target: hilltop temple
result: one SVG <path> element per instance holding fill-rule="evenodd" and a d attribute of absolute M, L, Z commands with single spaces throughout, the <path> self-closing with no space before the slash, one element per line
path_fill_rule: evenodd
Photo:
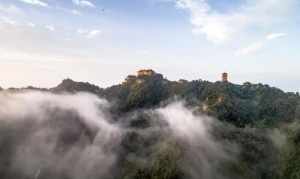
<path fill-rule="evenodd" d="M 137 70 L 137 75 L 138 77 L 143 76 L 151 76 L 157 73 L 154 72 L 156 71 L 154 71 L 151 69 L 143 69 L 138 71 Z"/>
<path fill-rule="evenodd" d="M 143 82 L 143 77 L 159 76 L 162 78 L 162 75 L 155 72 L 154 70 L 150 69 L 142 69 L 138 71 L 137 70 L 136 75 L 128 75 L 127 77 L 123 83 L 123 84 L 125 83 L 132 82 L 136 82 L 140 83 Z"/>
<path fill-rule="evenodd" d="M 228 73 L 224 72 L 223 74 L 222 72 L 222 82 L 228 82 Z"/>

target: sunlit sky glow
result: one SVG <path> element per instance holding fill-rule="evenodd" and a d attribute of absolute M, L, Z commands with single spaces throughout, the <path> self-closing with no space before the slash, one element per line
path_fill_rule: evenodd
<path fill-rule="evenodd" d="M 5 88 L 13 86 L 20 87 L 31 85 L 41 87 L 52 87 L 58 84 L 63 78 L 71 78 L 78 81 L 88 81 L 103 87 L 121 82 L 126 76 L 141 68 L 151 68 L 163 74 L 170 80 L 187 79 L 202 79 L 214 81 L 219 80 L 221 72 L 227 71 L 230 75 L 230 81 L 237 83 L 242 83 L 246 81 L 266 83 L 283 89 L 287 91 L 300 91 L 300 44 L 300 0 L 295 0 L 0 0 L 0 36 L 1 40 L 0 49 L 0 86 Z"/>

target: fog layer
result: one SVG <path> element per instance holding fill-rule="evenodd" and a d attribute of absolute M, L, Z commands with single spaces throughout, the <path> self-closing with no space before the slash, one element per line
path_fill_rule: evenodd
<path fill-rule="evenodd" d="M 165 178 L 204 179 L 219 179 L 230 178 L 226 167 L 231 166 L 236 162 L 238 153 L 240 153 L 238 145 L 229 139 L 225 141 L 213 133 L 219 128 L 220 122 L 210 117 L 199 114 L 195 110 L 186 108 L 183 102 L 175 102 L 158 108 L 145 110 L 138 110 L 125 114 L 111 114 L 109 102 L 96 96 L 87 93 L 67 94 L 56 94 L 45 92 L 38 92 L 29 91 L 25 92 L 0 92 L 0 178 L 7 179 L 31 178 L 38 179 L 82 179 L 86 178 L 90 179 L 99 178 L 103 179 L 116 178 L 156 178 L 162 174 Z"/>

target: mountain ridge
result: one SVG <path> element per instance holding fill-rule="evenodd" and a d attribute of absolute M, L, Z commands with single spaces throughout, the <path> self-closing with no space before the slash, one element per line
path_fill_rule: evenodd
<path fill-rule="evenodd" d="M 0 90 L 40 90 L 59 91 L 66 91 L 71 92 L 72 90 L 77 91 L 84 91 L 84 89 L 67 89 L 72 86 L 76 86 L 80 87 L 80 86 L 84 87 L 84 86 L 93 88 L 101 90 L 107 89 L 116 86 L 123 85 L 132 81 L 141 79 L 148 76 L 146 74 L 145 76 L 139 75 L 134 75 L 130 74 L 132 75 L 127 75 L 127 77 L 121 83 L 112 85 L 107 87 L 102 87 L 99 85 L 91 83 L 87 81 L 76 81 L 70 78 L 66 78 L 62 80 L 59 84 L 53 87 L 49 87 L 47 88 L 34 86 L 30 85 L 26 87 L 14 87 L 2 88 L 0 85 Z M 178 80 L 169 80 L 166 78 L 161 74 L 154 71 L 155 75 L 161 76 L 161 78 L 170 82 L 176 83 L 180 83 L 184 84 L 185 83 L 189 83 L 195 81 L 203 81 L 211 83 L 218 83 L 222 82 L 221 80 L 213 82 L 213 81 L 204 80 L 201 78 L 196 79 L 192 80 L 188 80 L 181 78 Z M 299 92 L 285 91 L 275 86 L 271 86 L 267 84 L 263 83 L 254 83 L 247 81 L 241 84 L 233 83 L 229 81 L 230 84 L 243 86 L 244 85 L 254 85 L 265 86 L 278 89 L 284 92 L 289 93 L 297 93 Z M 139 71 L 143 71 L 144 70 L 140 70 L 136 72 L 138 73 Z"/>
<path fill-rule="evenodd" d="M 122 83 L 105 88 L 86 82 L 77 82 L 67 78 L 55 87 L 49 89 L 32 87 L 22 88 L 11 88 L 6 90 L 16 92 L 30 90 L 46 91 L 56 93 L 66 93 L 88 92 L 112 102 L 116 113 L 125 113 L 134 110 L 152 108 L 159 105 L 171 99 L 176 99 L 185 101 L 189 106 L 197 108 L 201 112 L 215 117 L 223 121 L 228 121 L 238 126 L 253 125 L 257 123 L 263 123 L 259 125 L 264 125 L 286 120 L 291 121 L 298 117 L 298 109 L 300 112 L 300 98 L 299 93 L 285 92 L 281 89 L 260 83 L 254 84 L 247 82 L 241 85 L 222 81 L 213 82 L 202 80 L 195 80 L 189 81 L 185 80 L 171 81 L 165 78 L 163 75 L 152 70 L 139 70 L 136 75 L 129 75 Z"/>

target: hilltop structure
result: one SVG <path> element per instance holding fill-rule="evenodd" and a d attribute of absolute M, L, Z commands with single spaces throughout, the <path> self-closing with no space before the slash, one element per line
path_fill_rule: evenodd
<path fill-rule="evenodd" d="M 228 73 L 224 72 L 223 74 L 222 72 L 222 82 L 228 82 Z"/>
<path fill-rule="evenodd" d="M 138 71 L 137 70 L 136 75 L 128 75 L 124 82 L 123 83 L 123 84 L 135 82 L 139 83 L 143 83 L 145 79 L 146 78 L 150 77 L 151 78 L 157 78 L 161 79 L 164 77 L 161 74 L 157 73 L 153 70 L 151 69 L 142 69 Z"/>
<path fill-rule="evenodd" d="M 132 82 L 130 81 L 134 81 L 138 78 L 134 75 L 128 75 L 123 83 Z"/>
<path fill-rule="evenodd" d="M 138 77 L 143 76 L 151 76 L 155 74 L 156 74 L 154 70 L 150 69 L 144 69 L 137 71 L 137 75 Z"/>

